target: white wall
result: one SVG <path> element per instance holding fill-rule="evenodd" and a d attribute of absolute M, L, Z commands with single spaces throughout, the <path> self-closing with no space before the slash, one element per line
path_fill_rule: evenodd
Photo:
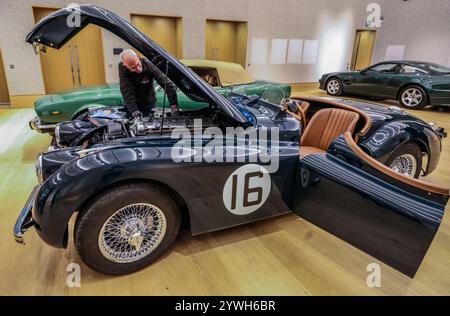
<path fill-rule="evenodd" d="M 405 46 L 405 53 L 403 59 L 435 62 L 444 65 L 450 66 L 450 25 L 449 21 L 450 13 L 450 1 L 446 0 L 417 0 L 399 1 L 384 1 L 389 9 L 384 11 L 385 19 L 377 36 L 373 62 L 384 61 L 387 45 L 400 45 Z"/>
<path fill-rule="evenodd" d="M 377 29 L 377 36 L 374 54 L 374 62 L 384 60 L 387 45 L 405 45 L 405 58 L 427 60 L 445 64 L 449 64 L 450 52 L 450 25 L 447 20 L 450 13 L 450 0 L 316 0 L 129 0 L 125 1 L 113 0 L 90 0 L 89 2 L 106 8 L 129 20 L 132 13 L 179 16 L 183 18 L 183 40 L 184 58 L 204 58 L 205 19 L 217 19 L 248 21 L 247 69 L 257 78 L 283 82 L 315 82 L 323 72 L 343 70 L 350 61 L 355 31 L 365 28 L 366 11 L 367 3 L 378 2 L 381 6 L 384 19 L 381 28 Z M 0 47 L 2 51 L 8 83 L 11 95 L 45 94 L 39 57 L 33 53 L 30 45 L 24 42 L 26 34 L 32 29 L 34 22 L 32 6 L 51 7 L 62 7 L 73 1 L 55 0 L 0 0 Z M 270 64 L 271 39 L 297 39 L 318 41 L 316 61 L 311 64 Z M 108 82 L 117 81 L 117 67 L 118 57 L 112 54 L 113 47 L 125 47 L 125 44 L 107 31 L 103 31 L 103 43 L 105 59 L 106 77 Z M 252 38 L 268 39 L 267 56 L 265 64 L 251 64 Z M 16 69 L 8 68 L 12 64 Z"/>

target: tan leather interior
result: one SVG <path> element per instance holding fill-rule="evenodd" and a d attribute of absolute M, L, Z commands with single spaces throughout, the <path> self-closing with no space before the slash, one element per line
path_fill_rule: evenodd
<path fill-rule="evenodd" d="M 319 148 L 307 146 L 301 146 L 300 149 L 300 157 L 301 159 L 309 155 L 313 154 L 322 153 L 326 153 L 326 151 Z"/>
<path fill-rule="evenodd" d="M 359 119 L 359 114 L 355 112 L 342 109 L 330 108 L 324 108 L 326 109 L 319 110 L 312 118 L 303 133 L 301 140 L 300 152 L 301 158 L 313 153 L 321 152 L 326 152 L 332 141 L 340 135 L 346 132 L 354 133 L 353 132 Z M 310 149 L 315 147 L 315 150 Z"/>
<path fill-rule="evenodd" d="M 211 74 L 207 74 L 203 76 L 203 78 L 209 85 L 214 86 L 215 84 L 214 76 L 211 75 Z"/>
<path fill-rule="evenodd" d="M 300 106 L 304 113 L 306 114 L 308 112 L 310 105 L 310 103 L 305 101 L 304 101 L 302 102 L 301 102 Z"/>
<path fill-rule="evenodd" d="M 450 195 L 450 189 L 421 180 L 415 179 L 405 175 L 398 173 L 371 157 L 367 154 L 357 145 L 352 136 L 351 132 L 346 132 L 344 135 L 346 142 L 355 154 L 371 166 L 381 172 L 389 176 L 407 184 L 424 190 L 438 194 L 445 195 Z"/>
<path fill-rule="evenodd" d="M 372 121 L 369 115 L 365 112 L 354 107 L 352 107 L 341 102 L 331 99 L 315 96 L 297 95 L 299 96 L 291 96 L 291 100 L 292 99 L 298 100 L 306 102 L 317 102 L 322 104 L 331 106 L 335 108 L 339 108 L 355 112 L 359 114 L 360 118 L 364 119 L 364 125 L 354 136 L 357 143 L 361 137 L 365 135 L 370 128 Z"/>
<path fill-rule="evenodd" d="M 310 107 L 310 103 L 308 102 L 303 101 L 300 105 L 300 110 L 302 115 L 303 129 L 305 129 L 307 125 L 308 122 L 307 121 L 306 115 Z"/>

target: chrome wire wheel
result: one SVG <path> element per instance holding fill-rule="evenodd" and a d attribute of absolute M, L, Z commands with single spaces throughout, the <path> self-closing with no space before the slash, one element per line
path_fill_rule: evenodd
<path fill-rule="evenodd" d="M 334 95 L 338 93 L 340 89 L 340 82 L 336 79 L 332 79 L 328 82 L 327 86 L 327 90 L 329 94 Z"/>
<path fill-rule="evenodd" d="M 129 263 L 137 261 L 145 257 L 155 250 L 161 242 L 166 234 L 167 224 L 166 218 L 163 212 L 159 208 L 154 205 L 146 203 L 129 204 L 122 208 L 109 217 L 101 229 L 98 239 L 98 246 L 103 256 L 109 260 L 116 263 Z"/>
<path fill-rule="evenodd" d="M 423 99 L 423 95 L 421 91 L 419 89 L 415 88 L 408 88 L 403 92 L 401 97 L 402 101 L 403 104 L 408 107 L 415 107 L 419 105 L 422 101 Z"/>
<path fill-rule="evenodd" d="M 406 175 L 410 177 L 414 177 L 416 173 L 417 169 L 417 162 L 415 157 L 411 154 L 404 154 L 400 156 L 399 156 L 391 163 L 390 168 L 398 173 Z"/>

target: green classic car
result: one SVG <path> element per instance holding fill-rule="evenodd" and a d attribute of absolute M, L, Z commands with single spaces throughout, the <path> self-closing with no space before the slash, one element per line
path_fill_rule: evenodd
<path fill-rule="evenodd" d="M 42 132 L 52 132 L 57 123 L 76 119 L 90 110 L 106 106 L 123 106 L 123 98 L 120 92 L 118 83 L 101 86 L 87 87 L 45 96 L 35 102 L 35 111 L 37 115 L 29 124 L 32 129 Z M 256 81 L 241 65 L 227 62 L 204 60 L 183 60 L 182 62 L 217 90 L 221 94 L 226 95 L 231 92 L 249 95 L 258 95 L 273 103 L 279 103 L 282 98 L 291 96 L 291 85 L 261 81 Z M 180 111 L 200 109 L 209 105 L 208 104 L 194 101 L 178 90 L 178 100 Z M 162 108 L 164 92 L 162 88 L 156 85 L 157 97 L 157 106 Z"/>
<path fill-rule="evenodd" d="M 325 90 L 330 95 L 337 96 L 346 93 L 359 95 L 381 99 L 387 99 L 398 100 L 403 107 L 410 109 L 420 109 L 427 105 L 438 106 L 450 106 L 450 68 L 427 62 L 413 61 L 388 61 L 379 63 L 360 71 L 331 73 L 325 74 L 319 79 L 321 89 Z"/>

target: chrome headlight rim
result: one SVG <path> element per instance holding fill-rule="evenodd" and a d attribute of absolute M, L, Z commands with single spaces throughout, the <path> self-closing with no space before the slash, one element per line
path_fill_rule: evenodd
<path fill-rule="evenodd" d="M 43 171 L 43 153 L 40 153 L 37 158 L 36 161 L 35 166 L 37 178 L 40 185 L 44 182 Z"/>

